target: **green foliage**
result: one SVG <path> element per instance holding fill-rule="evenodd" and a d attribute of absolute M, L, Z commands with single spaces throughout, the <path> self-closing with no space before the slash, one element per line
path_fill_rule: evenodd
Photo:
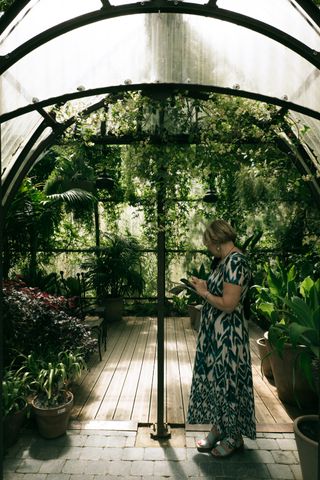
<path fill-rule="evenodd" d="M 78 115 L 76 125 L 72 126 L 58 145 L 51 149 L 43 160 L 34 167 L 30 181 L 33 188 L 39 189 L 46 218 L 40 218 L 36 230 L 42 229 L 50 217 L 51 209 L 56 215 L 56 221 L 46 243 L 37 234 L 31 248 L 27 241 L 30 236 L 24 235 L 21 244 L 31 252 L 52 246 L 63 248 L 89 248 L 95 243 L 93 209 L 94 199 L 99 200 L 101 231 L 121 234 L 123 213 L 128 205 L 132 206 L 131 213 L 142 221 L 140 240 L 150 248 L 155 248 L 158 230 L 166 231 L 166 247 L 173 250 L 198 248 L 203 224 L 215 217 L 221 217 L 231 222 L 238 232 L 240 244 L 257 231 L 263 231 L 259 244 L 260 248 L 278 249 L 284 252 L 289 248 L 308 253 L 317 251 L 319 234 L 319 212 L 315 210 L 307 184 L 292 165 L 292 157 L 279 145 L 279 132 L 288 126 L 288 121 L 275 107 L 239 98 L 211 95 L 205 100 L 191 98 L 187 92 L 168 95 L 147 96 L 138 91 L 108 97 L 108 109 L 104 108 L 87 117 Z M 7 250 L 5 272 L 22 263 L 25 254 L 19 252 L 18 242 L 11 235 Z M 98 143 L 104 134 L 119 142 L 122 135 L 131 141 L 130 145 L 106 145 Z M 101 176 L 111 177 L 114 185 L 100 190 L 95 181 Z M 210 188 L 217 195 L 213 205 L 201 201 L 203 195 Z M 72 104 L 56 110 L 59 117 L 71 116 Z M 28 262 L 33 269 L 42 257 L 29 253 Z M 167 267 L 174 258 L 170 253 L 167 257 Z M 56 203 L 57 198 L 65 203 Z"/>
<path fill-rule="evenodd" d="M 266 277 L 265 284 L 252 286 L 257 291 L 256 300 L 256 310 L 267 319 L 269 325 L 268 338 L 273 348 L 282 356 L 285 344 L 291 344 L 295 350 L 300 346 L 304 346 L 299 354 L 298 363 L 304 372 L 309 383 L 314 386 L 312 371 L 312 362 L 316 359 L 320 360 L 320 278 L 316 281 L 308 276 L 299 281 L 299 273 L 294 265 L 287 267 L 278 261 L 272 267 L 267 264 L 265 265 Z"/>
<path fill-rule="evenodd" d="M 79 351 L 86 358 L 95 351 L 96 341 L 85 328 L 80 319 L 75 316 L 77 312 L 72 301 L 63 297 L 58 297 L 44 293 L 35 288 L 30 288 L 10 282 L 4 286 L 3 291 L 2 317 L 4 324 L 4 364 L 8 365 L 16 355 L 16 351 L 26 355 L 30 352 L 40 353 L 48 351 L 55 353 L 62 351 Z"/>
<path fill-rule="evenodd" d="M 320 278 L 316 281 L 312 280 L 311 277 L 307 277 L 300 283 L 299 290 L 300 296 L 293 295 L 283 300 L 284 304 L 288 307 L 282 320 L 270 328 L 270 340 L 281 338 L 295 346 L 302 344 L 307 346 L 316 357 L 320 357 Z"/>
<path fill-rule="evenodd" d="M 70 387 L 70 384 L 78 379 L 82 373 L 87 367 L 83 357 L 79 352 L 62 351 L 55 354 L 46 352 L 44 355 L 37 355 L 33 353 L 28 355 L 23 358 L 22 369 L 31 380 L 32 389 L 36 397 L 36 405 L 42 408 L 56 407 L 64 403 L 66 399 L 66 393 Z"/>
<path fill-rule="evenodd" d="M 2 379 L 2 410 L 3 416 L 15 413 L 24 409 L 27 405 L 27 397 L 30 392 L 29 374 L 21 368 L 17 370 L 11 367 L 4 368 Z"/>
<path fill-rule="evenodd" d="M 256 289 L 256 296 L 255 303 L 256 311 L 264 317 L 268 321 L 270 326 L 275 324 L 281 322 L 285 313 L 285 308 L 284 299 L 289 299 L 297 292 L 298 286 L 296 281 L 297 273 L 294 265 L 288 270 L 286 266 L 282 265 L 278 259 L 277 258 L 273 267 L 268 264 L 264 266 L 266 274 L 264 285 L 253 285 L 252 289 Z"/>
<path fill-rule="evenodd" d="M 46 198 L 42 191 L 37 187 L 33 185 L 30 179 L 26 178 L 15 197 L 8 208 L 4 221 L 4 251 L 3 255 L 4 273 L 4 277 L 7 278 L 9 270 L 19 261 L 24 258 L 28 258 L 30 274 L 35 273 L 37 265 L 37 252 L 40 248 L 44 250 L 53 248 L 54 244 L 54 232 L 58 225 L 61 217 L 61 211 L 57 205 L 49 205 L 45 203 Z"/>
<path fill-rule="evenodd" d="M 82 264 L 87 273 L 87 277 L 100 298 L 105 296 L 114 297 L 128 296 L 134 294 L 141 294 L 144 287 L 144 280 L 142 274 L 142 253 L 138 242 L 131 234 L 124 237 L 117 235 L 106 235 L 103 241 L 100 249 L 96 249 L 94 254 L 85 262 Z"/>
<path fill-rule="evenodd" d="M 9 7 L 13 4 L 15 0 L 0 0 L 0 12 L 3 12 L 7 11 Z"/>

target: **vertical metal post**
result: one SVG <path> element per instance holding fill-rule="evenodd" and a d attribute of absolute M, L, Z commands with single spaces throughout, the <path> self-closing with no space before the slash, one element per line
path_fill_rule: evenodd
<path fill-rule="evenodd" d="M 94 210 L 95 228 L 95 245 L 98 249 L 100 246 L 100 227 L 99 210 L 99 206 L 97 201 L 94 205 Z"/>
<path fill-rule="evenodd" d="M 165 168 L 161 153 L 158 157 L 159 164 L 158 173 L 157 210 L 157 227 L 158 231 L 157 236 L 157 300 L 158 308 L 157 331 L 157 368 L 158 372 L 157 385 L 157 424 L 152 425 L 151 438 L 158 439 L 170 438 L 171 434 L 168 425 L 164 423 L 164 334 L 165 306 L 165 222 L 164 213 L 165 215 L 165 198 L 166 194 L 165 185 Z M 163 120 L 163 111 L 161 119 Z"/>

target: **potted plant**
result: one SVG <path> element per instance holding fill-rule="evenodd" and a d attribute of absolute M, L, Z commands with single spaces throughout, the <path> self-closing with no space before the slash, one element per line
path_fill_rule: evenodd
<path fill-rule="evenodd" d="M 297 402 L 299 406 L 311 407 L 317 404 L 316 382 L 314 376 L 314 364 L 319 364 L 320 352 L 320 278 L 316 282 L 310 277 L 306 277 L 299 286 L 299 295 L 294 295 L 290 298 L 283 298 L 282 319 L 271 326 L 268 333 L 268 337 L 272 350 L 271 359 L 272 367 L 279 398 L 286 403 L 292 403 Z"/>
<path fill-rule="evenodd" d="M 34 396 L 31 403 L 33 412 L 35 416 L 38 428 L 41 435 L 46 438 L 55 438 L 62 435 L 66 432 L 73 404 L 73 394 L 70 388 L 72 382 L 80 376 L 82 371 L 86 368 L 86 364 L 81 354 L 68 351 L 63 351 L 56 354 L 48 354 L 45 358 L 31 354 L 25 358 L 24 368 L 29 374 L 32 379 L 32 387 L 34 392 Z"/>
<path fill-rule="evenodd" d="M 198 331 L 200 325 L 201 315 L 203 303 L 203 299 L 196 293 L 191 290 L 193 289 L 186 289 L 182 291 L 184 291 L 184 295 L 186 299 L 188 311 L 190 317 L 190 321 L 192 328 Z M 187 273 L 188 278 L 194 276 L 202 279 L 207 280 L 209 274 L 206 272 L 204 264 L 202 263 L 199 268 L 194 267 L 190 269 Z"/>
<path fill-rule="evenodd" d="M 19 435 L 20 430 L 24 423 L 26 418 L 28 407 L 27 398 L 30 390 L 29 387 L 29 375 L 21 369 L 15 371 L 11 366 L 4 369 L 2 380 L 2 405 L 3 435 L 5 447 L 10 447 L 15 443 Z"/>
<path fill-rule="evenodd" d="M 271 326 L 280 322 L 283 316 L 283 299 L 287 299 L 297 292 L 297 284 L 296 279 L 297 273 L 294 265 L 288 269 L 281 265 L 278 258 L 272 268 L 267 262 L 264 266 L 265 272 L 265 282 L 261 285 L 254 285 L 251 287 L 255 292 L 255 300 L 253 308 L 256 314 L 263 318 L 263 324 L 266 329 L 265 336 L 256 340 L 261 361 L 261 371 L 268 379 L 273 379 L 273 374 L 271 360 L 270 356 L 271 352 L 270 346 L 268 342 L 268 331 Z"/>
<path fill-rule="evenodd" d="M 95 289 L 99 303 L 107 305 L 107 318 L 111 321 L 122 319 L 123 305 L 123 297 L 126 295 L 141 295 L 144 287 L 144 281 L 142 273 L 142 252 L 136 239 L 130 235 L 123 237 L 119 235 L 106 235 L 101 247 L 95 251 L 94 256 L 83 264 L 83 268 L 87 271 L 87 276 L 90 282 L 91 286 Z"/>
<path fill-rule="evenodd" d="M 37 288 L 31 288 L 19 281 L 4 282 L 2 301 L 2 316 L 4 332 L 3 351 L 4 364 L 9 365 L 13 359 L 12 352 L 17 351 L 21 354 L 28 355 L 31 351 L 41 357 L 44 352 L 75 351 L 81 351 L 86 361 L 96 349 L 97 340 L 86 329 L 81 319 L 76 316 L 77 310 L 70 307 L 70 300 L 62 296 L 57 296 L 46 293 Z"/>

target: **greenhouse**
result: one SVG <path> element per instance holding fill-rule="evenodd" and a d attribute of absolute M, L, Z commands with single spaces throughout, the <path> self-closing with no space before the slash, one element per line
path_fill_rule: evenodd
<path fill-rule="evenodd" d="M 227 258 L 230 252 L 245 254 L 251 272 L 245 298 L 239 300 L 249 332 L 257 438 L 245 439 L 245 454 L 252 463 L 251 450 L 263 448 L 262 438 L 275 442 L 260 462 L 261 478 L 275 478 L 277 465 L 285 478 L 312 479 L 299 452 L 298 421 L 303 417 L 314 425 L 319 400 L 320 202 L 320 4 L 311 0 L 153 0 L 134 3 L 124 0 L 1 0 L 0 7 L 1 254 L 3 354 L 4 428 L 24 402 L 32 417 L 21 421 L 30 438 L 60 438 L 61 433 L 46 433 L 34 418 L 39 404 L 60 409 L 62 398 L 71 405 L 62 433 L 92 431 L 124 433 L 126 445 L 99 442 L 95 447 L 144 447 L 173 442 L 183 433 L 185 451 L 198 444 L 199 433 L 209 431 L 209 421 L 190 421 L 191 390 L 207 304 L 214 257 Z M 179 458 L 170 458 L 161 475 L 171 478 L 243 478 L 210 462 L 202 473 L 198 462 L 186 454 L 191 465 L 180 464 Z M 237 234 L 236 241 L 214 246 L 216 241 L 206 226 L 215 219 L 224 219 Z M 106 475 L 144 476 L 142 471 L 134 473 L 136 453 L 131 452 L 123 472 L 112 457 Z M 204 294 L 186 289 L 180 278 L 199 278 L 209 288 Z M 275 452 L 283 448 L 276 438 L 291 438 L 298 455 L 286 452 L 286 461 Z M 151 458 L 139 457 L 150 478 L 156 478 L 157 456 Z M 63 470 L 73 458 L 63 457 L 62 474 L 94 474 L 86 464 L 83 471 Z M 22 464 L 7 467 L 8 479 L 27 472 Z M 290 344 L 291 362 L 275 367 Z M 317 440 L 313 429 L 311 465 L 315 469 Z M 289 392 L 280 386 L 280 375 L 290 379 Z M 49 463 L 31 474 L 47 473 L 50 480 Z M 220 439 L 220 456 L 230 452 Z M 136 433 L 136 442 L 131 445 L 129 431 Z"/>

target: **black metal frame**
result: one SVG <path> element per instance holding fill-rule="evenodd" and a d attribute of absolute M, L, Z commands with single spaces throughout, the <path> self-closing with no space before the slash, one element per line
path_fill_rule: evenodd
<path fill-rule="evenodd" d="M 240 89 L 210 85 L 206 85 L 175 83 L 162 83 L 150 84 L 142 83 L 140 84 L 120 85 L 91 89 L 81 92 L 73 92 L 50 98 L 40 101 L 35 104 L 30 104 L 7 113 L 0 115 L 0 123 L 7 121 L 21 115 L 53 105 L 58 105 L 68 101 L 86 97 L 95 96 L 103 94 L 111 94 L 129 91 L 134 91 L 139 90 L 143 91 L 147 89 L 152 93 L 160 90 L 168 92 L 190 92 L 207 95 L 213 93 L 236 96 L 260 101 L 294 111 L 316 119 L 320 121 L 320 112 L 300 105 L 290 101 L 248 91 Z"/>

